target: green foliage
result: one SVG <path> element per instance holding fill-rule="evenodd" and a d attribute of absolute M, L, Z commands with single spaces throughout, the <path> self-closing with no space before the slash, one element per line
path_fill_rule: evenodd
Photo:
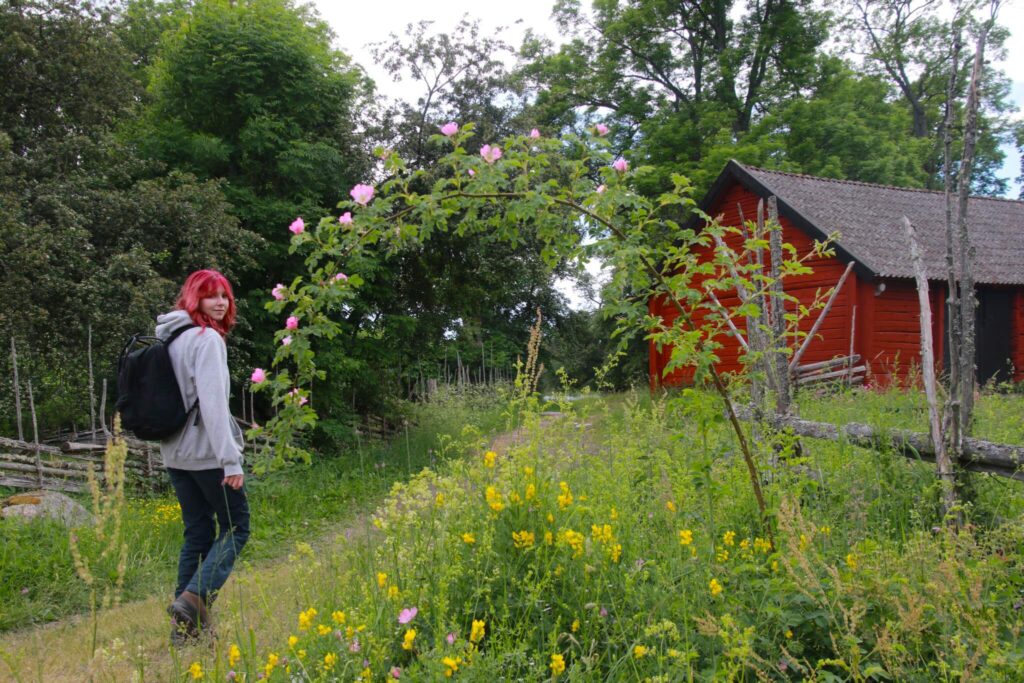
<path fill-rule="evenodd" d="M 243 561 L 256 563 L 286 554 L 296 540 L 313 541 L 374 505 L 394 483 L 427 466 L 435 466 L 443 459 L 460 455 L 456 448 L 438 449 L 438 444 L 449 435 L 458 435 L 469 425 L 480 434 L 493 433 L 502 426 L 503 401 L 493 392 L 472 391 L 455 395 L 441 395 L 433 403 L 409 408 L 411 426 L 388 444 L 363 441 L 344 451 L 330 452 L 310 466 L 295 465 L 266 477 L 249 477 L 246 482 L 255 530 L 245 549 Z M 61 523 L 43 519 L 29 521 L 0 518 L 0 614 L 0 632 L 25 628 L 89 610 L 89 592 L 77 576 L 69 543 L 69 532 Z M 164 494 L 151 497 L 129 498 L 121 518 L 123 539 L 130 550 L 125 567 L 123 601 L 134 601 L 165 593 L 174 580 L 182 532 L 180 509 L 173 495 Z"/>

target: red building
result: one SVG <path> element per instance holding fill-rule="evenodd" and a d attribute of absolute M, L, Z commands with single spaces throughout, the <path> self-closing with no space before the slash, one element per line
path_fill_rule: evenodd
<path fill-rule="evenodd" d="M 916 229 L 930 283 L 936 359 L 944 359 L 945 302 L 946 292 L 945 204 L 944 193 L 814 177 L 748 167 L 731 160 L 700 205 L 707 214 L 720 217 L 723 225 L 740 226 L 740 210 L 748 221 L 756 215 L 758 200 L 776 196 L 784 241 L 793 245 L 801 257 L 810 251 L 814 242 L 838 231 L 834 257 L 809 260 L 814 273 L 785 279 L 785 291 L 809 306 L 817 294 L 835 286 L 849 262 L 855 266 L 802 359 L 801 365 L 848 355 L 851 347 L 866 365 L 868 384 L 886 384 L 894 379 L 905 380 L 912 367 L 920 365 L 920 317 L 908 241 L 900 222 L 907 215 Z M 1024 380 L 1024 201 L 975 197 L 969 202 L 969 230 L 976 253 L 974 272 L 977 284 L 977 373 L 981 383 L 996 377 Z M 685 384 L 693 374 L 682 370 L 662 377 L 671 349 L 650 346 L 649 368 L 652 386 Z M 726 372 L 740 370 L 738 340 L 722 335 L 718 369 Z M 651 312 L 670 322 L 677 316 L 672 307 L 652 299 Z M 729 296 L 717 295 L 726 308 L 738 304 L 735 293 Z M 726 241 L 736 250 L 742 249 L 742 237 L 733 234 Z M 801 322 L 801 330 L 808 333 L 817 313 Z M 699 324 L 706 309 L 696 309 L 693 316 Z M 743 321 L 735 321 L 742 331 Z"/>

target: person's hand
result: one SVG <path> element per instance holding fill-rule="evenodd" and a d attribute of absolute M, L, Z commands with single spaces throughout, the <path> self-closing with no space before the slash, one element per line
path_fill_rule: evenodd
<path fill-rule="evenodd" d="M 244 475 L 239 474 L 225 477 L 222 483 L 222 485 L 228 486 L 235 490 L 238 490 L 242 487 L 244 479 Z"/>

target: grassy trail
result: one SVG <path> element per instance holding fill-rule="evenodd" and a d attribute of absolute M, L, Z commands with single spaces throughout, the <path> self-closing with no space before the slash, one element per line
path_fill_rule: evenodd
<path fill-rule="evenodd" d="M 229 643 L 252 643 L 261 651 L 286 639 L 295 627 L 291 616 L 306 608 L 303 586 L 315 580 L 314 574 L 337 576 L 372 557 L 380 538 L 370 521 L 376 502 L 345 519 L 339 520 L 335 528 L 283 558 L 247 563 L 243 554 L 212 612 L 217 638 L 175 653 L 184 666 L 175 666 L 174 653 L 169 646 L 170 622 L 165 610 L 171 598 L 170 592 L 100 611 L 96 625 L 97 653 L 92 657 L 93 622 L 89 615 L 79 615 L 49 624 L 0 636 L 0 680 L 60 682 L 154 680 L 172 680 L 172 671 L 184 669 L 193 658 L 191 649 L 207 648 L 226 649 Z M 500 434 L 491 441 L 491 448 L 501 454 L 524 437 L 517 431 Z"/>

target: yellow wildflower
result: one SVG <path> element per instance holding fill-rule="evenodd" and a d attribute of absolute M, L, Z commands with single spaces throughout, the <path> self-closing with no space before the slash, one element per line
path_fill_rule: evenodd
<path fill-rule="evenodd" d="M 464 543 L 471 545 L 476 542 L 475 536 L 471 533 L 463 533 L 461 537 Z"/>
<path fill-rule="evenodd" d="M 266 666 L 265 664 L 264 669 L 265 677 L 269 677 L 272 672 L 279 662 L 279 658 L 276 653 L 270 652 L 272 653 L 268 653 Z"/>
<path fill-rule="evenodd" d="M 300 631 L 308 630 L 312 625 L 314 620 L 317 615 L 317 610 L 312 607 L 300 613 L 298 619 L 298 627 Z"/>
<path fill-rule="evenodd" d="M 498 492 L 494 486 L 487 486 L 485 493 L 485 497 L 490 509 L 496 512 L 499 512 L 503 510 L 505 506 L 502 495 Z"/>
<path fill-rule="evenodd" d="M 787 629 L 784 634 L 787 639 L 791 639 L 793 636 L 792 630 L 788 629 Z"/>
<path fill-rule="evenodd" d="M 523 473 L 527 476 L 532 476 L 534 473 L 534 468 L 529 466 L 525 466 L 524 468 L 523 466 Z"/>
<path fill-rule="evenodd" d="M 528 501 L 532 500 L 536 494 L 536 489 L 535 484 L 531 483 L 526 486 L 525 492 L 525 500 Z"/>
<path fill-rule="evenodd" d="M 716 555 L 716 561 L 723 563 L 729 560 L 730 554 L 727 549 L 721 549 Z"/>
<path fill-rule="evenodd" d="M 494 468 L 497 456 L 497 453 L 493 451 L 487 451 L 484 455 L 484 462 L 485 466 L 489 468 Z"/>
<path fill-rule="evenodd" d="M 291 649 L 295 647 L 295 646 L 298 642 L 298 637 L 294 635 L 290 635 L 288 639 L 288 643 L 289 649 Z"/>
<path fill-rule="evenodd" d="M 509 496 L 510 501 L 514 504 L 519 504 L 522 500 L 517 491 L 513 491 Z"/>
<path fill-rule="evenodd" d="M 486 633 L 486 625 L 484 620 L 472 620 L 471 630 L 469 638 L 470 642 L 475 644 L 480 642 L 484 637 Z"/>
<path fill-rule="evenodd" d="M 443 507 L 445 503 L 445 497 L 442 492 L 438 492 L 435 497 L 435 506 L 439 508 Z"/>
<path fill-rule="evenodd" d="M 610 511 L 609 516 L 612 521 L 614 521 L 618 519 L 618 514 L 617 509 L 613 506 Z"/>
<path fill-rule="evenodd" d="M 800 534 L 799 539 L 799 549 L 804 550 L 808 547 L 809 541 L 804 534 Z"/>
<path fill-rule="evenodd" d="M 575 633 L 579 631 L 580 626 L 580 622 L 578 618 L 572 622 L 571 627 L 571 632 Z"/>
<path fill-rule="evenodd" d="M 831 527 L 827 525 L 820 527 L 819 531 L 826 536 L 831 534 Z"/>
<path fill-rule="evenodd" d="M 397 585 L 392 585 L 388 587 L 387 595 L 389 599 L 396 599 L 399 595 L 399 589 Z"/>
<path fill-rule="evenodd" d="M 402 648 L 407 651 L 411 651 L 414 646 L 414 641 L 416 637 L 416 629 L 408 629 L 404 635 L 402 644 Z"/>
<path fill-rule="evenodd" d="M 559 541 L 571 547 L 573 551 L 572 557 L 575 559 L 581 557 L 584 551 L 585 538 L 582 534 L 571 529 L 564 529 L 558 532 Z"/>
<path fill-rule="evenodd" d="M 709 589 L 712 596 L 715 597 L 722 593 L 723 589 L 722 585 L 717 581 L 714 577 L 709 583 Z"/>
<path fill-rule="evenodd" d="M 563 656 L 560 654 L 551 654 L 550 668 L 552 672 L 552 677 L 556 677 L 565 671 L 565 664 Z"/>
<path fill-rule="evenodd" d="M 544 535 L 544 543 L 549 546 L 553 544 L 554 537 L 552 531 L 546 531 Z"/>
<path fill-rule="evenodd" d="M 338 625 L 343 625 L 346 621 L 346 615 L 344 611 L 333 611 L 331 617 L 333 622 Z"/>
<path fill-rule="evenodd" d="M 729 546 L 733 546 L 735 543 L 735 537 L 736 535 L 734 531 L 726 531 L 723 536 L 723 541 L 725 545 Z"/>
<path fill-rule="evenodd" d="M 387 582 L 387 573 L 378 572 L 376 576 L 377 583 L 378 587 L 382 589 L 386 586 Z"/>
<path fill-rule="evenodd" d="M 333 630 L 329 626 L 324 624 L 320 624 L 317 628 L 318 634 L 321 636 L 329 634 Z"/>
<path fill-rule="evenodd" d="M 360 673 L 358 680 L 368 682 L 372 679 L 372 672 L 370 668 L 366 666 Z"/>
<path fill-rule="evenodd" d="M 549 524 L 553 524 L 555 520 L 554 519 L 553 514 L 549 513 L 547 514 L 546 519 Z"/>
<path fill-rule="evenodd" d="M 665 506 L 668 511 L 672 513 L 674 513 L 678 510 L 675 504 L 672 500 L 670 500 L 666 502 Z"/>
<path fill-rule="evenodd" d="M 297 654 L 297 658 L 301 660 L 305 658 L 307 653 L 305 649 L 299 649 L 296 654 Z"/>
<path fill-rule="evenodd" d="M 328 652 L 324 657 L 324 669 L 328 671 L 334 668 L 338 660 L 338 656 L 332 652 Z"/>
<path fill-rule="evenodd" d="M 454 658 L 446 656 L 442 660 L 442 664 L 446 667 L 445 674 L 446 677 L 452 677 L 453 674 L 458 671 L 459 666 L 462 662 L 462 658 Z"/>
<path fill-rule="evenodd" d="M 773 560 L 771 564 L 771 568 L 773 572 L 777 572 L 779 568 L 778 561 Z"/>
<path fill-rule="evenodd" d="M 562 481 L 559 485 L 561 492 L 557 499 L 560 508 L 563 509 L 567 507 L 573 503 L 573 497 L 569 486 L 566 482 Z"/>
<path fill-rule="evenodd" d="M 618 563 L 621 557 L 622 553 L 622 548 L 621 544 L 614 544 L 610 550 L 610 557 L 613 563 Z"/>
<path fill-rule="evenodd" d="M 355 635 L 356 631 L 352 626 L 347 626 L 345 632 L 346 638 L 350 639 Z"/>
<path fill-rule="evenodd" d="M 852 570 L 856 570 L 858 565 L 857 564 L 857 560 L 856 556 L 852 553 L 848 553 L 845 559 L 846 565 Z"/>
<path fill-rule="evenodd" d="M 191 676 L 193 680 L 199 680 L 203 678 L 204 674 L 200 662 L 193 662 L 189 668 L 188 672 Z"/>
<path fill-rule="evenodd" d="M 668 657 L 673 658 L 678 658 L 681 656 L 681 652 L 678 650 L 673 648 L 669 648 L 666 653 Z"/>
<path fill-rule="evenodd" d="M 765 539 L 758 537 L 754 539 L 754 549 L 760 551 L 766 554 L 771 551 L 771 542 Z"/>
<path fill-rule="evenodd" d="M 515 547 L 519 549 L 530 549 L 534 544 L 535 540 L 535 536 L 532 532 L 525 530 L 512 533 Z"/>
<path fill-rule="evenodd" d="M 649 653 L 649 648 L 643 645 L 636 645 L 633 650 L 633 654 L 635 659 L 639 659 L 643 657 Z"/>
<path fill-rule="evenodd" d="M 607 524 L 603 525 L 592 525 L 592 537 L 594 540 L 604 544 L 610 543 L 613 539 L 613 534 L 611 526 Z"/>
<path fill-rule="evenodd" d="M 680 545 L 685 546 L 690 545 L 693 541 L 693 535 L 692 531 L 688 529 L 678 531 Z"/>
<path fill-rule="evenodd" d="M 241 658 L 241 654 L 240 650 L 237 645 L 233 644 L 229 647 L 228 660 L 229 667 L 233 668 Z"/>

